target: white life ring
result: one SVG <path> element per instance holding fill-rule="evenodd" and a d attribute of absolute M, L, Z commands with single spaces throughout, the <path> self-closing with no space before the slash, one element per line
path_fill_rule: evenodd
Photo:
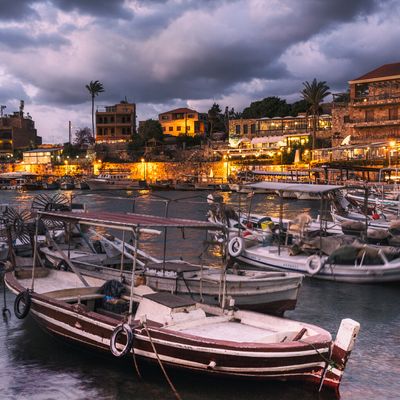
<path fill-rule="evenodd" d="M 118 325 L 114 330 L 111 336 L 110 341 L 110 349 L 113 355 L 117 357 L 121 357 L 127 354 L 130 350 L 133 344 L 133 338 L 134 338 L 132 330 L 129 324 L 124 323 Z M 119 335 L 124 334 L 126 335 L 126 343 L 122 350 L 117 349 L 117 340 Z"/>
<path fill-rule="evenodd" d="M 306 268 L 307 272 L 311 275 L 315 275 L 316 274 L 321 270 L 322 266 L 322 264 L 321 257 L 315 254 L 313 255 L 308 257 L 306 261 Z"/>
<path fill-rule="evenodd" d="M 231 257 L 238 257 L 242 252 L 244 248 L 244 241 L 242 237 L 235 237 L 231 239 L 228 244 L 228 251 Z"/>

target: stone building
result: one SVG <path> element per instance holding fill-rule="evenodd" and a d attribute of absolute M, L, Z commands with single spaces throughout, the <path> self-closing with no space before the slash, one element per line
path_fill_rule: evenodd
<path fill-rule="evenodd" d="M 120 143 L 127 143 L 136 132 L 136 105 L 133 103 L 129 103 L 125 101 L 121 101 L 120 103 L 112 106 L 107 106 L 96 111 L 96 143 L 103 143 L 107 144 Z"/>
<path fill-rule="evenodd" d="M 11 155 L 13 154 L 15 150 L 19 150 L 31 148 L 34 148 L 41 143 L 41 137 L 37 136 L 37 132 L 34 122 L 29 114 L 24 115 L 24 102 L 21 100 L 19 111 L 13 112 L 13 114 L 7 115 L 3 115 L 4 106 L 2 106 L 2 112 L 0 118 L 0 156 Z"/>
<path fill-rule="evenodd" d="M 400 120 L 399 116 L 400 94 L 400 63 L 394 63 L 381 66 L 355 79 L 349 81 L 349 94 L 338 94 L 334 95 L 332 115 L 332 131 L 336 137 L 336 141 L 335 145 L 339 144 L 346 136 L 351 135 L 351 144 L 362 143 L 366 144 L 376 142 L 381 142 L 400 139 Z"/>
<path fill-rule="evenodd" d="M 159 121 L 162 127 L 164 134 L 169 134 L 174 136 L 185 135 L 192 136 L 205 134 L 207 130 L 207 114 L 198 112 L 188 108 L 180 108 L 172 110 L 159 114 Z"/>
<path fill-rule="evenodd" d="M 290 146 L 296 143 L 303 145 L 309 141 L 309 137 L 312 130 L 312 116 L 307 116 L 304 114 L 299 114 L 298 116 L 276 117 L 271 118 L 267 117 L 256 119 L 235 119 L 229 121 L 229 142 L 232 147 L 244 146 L 259 147 L 272 147 Z M 317 137 L 324 138 L 331 137 L 331 116 L 327 114 L 323 114 L 318 117 L 318 128 Z"/>

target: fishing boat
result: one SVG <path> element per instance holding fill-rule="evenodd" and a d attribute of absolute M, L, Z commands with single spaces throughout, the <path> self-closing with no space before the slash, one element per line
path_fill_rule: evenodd
<path fill-rule="evenodd" d="M 213 305 L 225 304 L 229 298 L 234 298 L 237 306 L 246 309 L 262 311 L 281 315 L 286 311 L 295 308 L 299 291 L 302 281 L 302 275 L 294 273 L 268 272 L 245 270 L 238 268 L 227 268 L 228 264 L 224 264 L 221 268 L 215 268 L 202 264 L 195 264 L 181 259 L 173 260 L 165 259 L 165 246 L 163 259 L 156 258 L 143 250 L 138 250 L 139 255 L 137 272 L 148 286 L 155 290 L 178 294 L 194 300 Z M 82 240 L 78 242 L 59 245 L 53 243 L 40 249 L 44 257 L 56 269 L 68 269 L 65 258 L 60 250 L 68 251 L 68 259 L 82 274 L 110 279 L 122 279 L 130 283 L 129 273 L 126 269 L 127 263 L 134 260 L 135 247 L 127 242 L 116 237 L 108 238 L 101 232 L 89 231 L 100 240 L 104 252 L 95 252 L 92 244 L 89 249 Z M 96 214 L 92 213 L 84 213 L 80 214 L 63 212 L 57 222 L 68 220 L 72 230 L 78 226 L 82 220 L 95 222 L 102 217 L 104 225 L 109 229 L 118 229 L 119 225 L 116 221 L 125 219 L 140 218 L 146 220 L 149 216 L 137 214 L 126 215 L 117 213 Z M 207 222 L 206 229 L 210 231 L 221 228 L 213 224 Z M 161 230 L 145 230 L 151 234 L 160 234 Z M 85 241 L 90 244 L 90 238 L 84 237 Z M 74 230 L 81 232 L 80 227 Z"/>
<path fill-rule="evenodd" d="M 343 372 L 359 331 L 359 324 L 351 319 L 342 320 L 334 342 L 329 332 L 315 325 L 252 312 L 235 309 L 233 300 L 224 308 L 205 305 L 167 293 L 155 293 L 145 285 L 134 286 L 136 262 L 133 262 L 131 286 L 127 287 L 120 283 L 106 282 L 82 276 L 71 263 L 72 272 L 50 270 L 37 266 L 37 252 L 35 251 L 32 268 L 7 271 L 4 279 L 7 286 L 16 296 L 14 310 L 17 317 L 22 319 L 29 314 L 45 329 L 65 340 L 121 357 L 143 358 L 161 365 L 195 372 L 227 377 L 269 380 L 298 380 L 310 382 L 320 389 L 332 389 L 337 395 Z M 165 226 L 196 229 L 210 225 L 205 222 L 145 216 L 125 216 L 124 220 L 117 218 L 120 229 L 134 232 L 137 249 L 142 229 Z M 96 218 L 87 216 L 80 219 L 81 224 L 89 223 L 104 226 L 107 220 L 101 215 Z M 39 217 L 44 221 L 61 218 L 62 213 L 38 212 Z M 65 223 L 69 221 L 70 214 L 66 213 Z M 137 250 L 134 257 L 137 261 Z"/>
<path fill-rule="evenodd" d="M 129 170 L 103 170 L 97 177 L 85 180 L 91 191 L 92 190 L 137 190 L 146 189 L 147 186 L 145 181 L 141 180 L 134 180 L 130 178 L 131 174 Z"/>
<path fill-rule="evenodd" d="M 297 272 L 313 278 L 343 282 L 360 283 L 371 283 L 394 282 L 400 281 L 400 253 L 398 249 L 380 247 L 356 242 L 354 238 L 344 245 L 332 237 L 323 238 L 322 236 L 315 238 L 310 242 L 305 241 L 304 232 L 300 229 L 298 233 L 298 243 L 290 244 L 280 242 L 281 232 L 279 232 L 277 243 L 271 242 L 247 241 L 245 237 L 238 235 L 230 240 L 228 247 L 230 254 L 243 264 L 262 269 Z M 332 185 L 317 185 L 272 183 L 262 182 L 253 186 L 273 187 L 280 192 L 287 191 L 309 191 L 320 194 L 322 203 L 328 194 L 332 194 L 343 187 Z M 282 226 L 282 212 L 280 216 L 279 231 Z M 320 223 L 322 231 L 325 222 L 321 219 Z M 324 246 L 330 250 L 324 251 Z"/>

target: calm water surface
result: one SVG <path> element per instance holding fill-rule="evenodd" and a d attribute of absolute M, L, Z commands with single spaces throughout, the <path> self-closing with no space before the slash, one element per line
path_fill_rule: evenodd
<path fill-rule="evenodd" d="M 174 399 L 157 367 L 142 366 L 144 378 L 141 382 L 135 374 L 134 366 L 129 361 L 120 366 L 120 361 L 100 356 L 79 348 L 69 346 L 41 331 L 30 317 L 21 321 L 12 316 L 11 320 L 7 323 L 0 320 L 0 399 Z M 361 323 L 361 331 L 354 350 L 346 369 L 341 388 L 342 399 L 400 399 L 400 285 L 363 285 L 343 284 L 306 279 L 301 290 L 296 310 L 286 313 L 287 317 L 319 325 L 335 335 L 342 318 L 351 317 Z M 321 398 L 308 387 L 297 383 L 264 383 L 214 379 L 185 374 L 172 373 L 171 377 L 183 399 L 199 400 L 204 399 L 234 400 L 239 399 L 276 399 L 285 400 Z M 75 201 L 86 203 L 89 210 L 109 210 L 127 212 L 132 211 L 131 193 L 96 194 L 89 192 L 73 192 L 78 196 Z M 185 241 L 179 231 L 170 231 L 168 235 L 168 256 L 190 255 L 192 261 L 199 258 L 202 236 L 193 232 L 185 234 Z M 202 193 L 203 199 L 194 198 L 185 202 L 171 202 L 170 215 L 204 220 L 207 209 Z M 34 193 L 27 193 L 0 191 L 0 202 L 20 207 L 29 207 Z M 284 204 L 285 214 L 292 217 L 300 212 L 307 211 L 315 215 L 319 206 L 318 202 L 290 201 Z M 258 195 L 253 198 L 253 212 L 277 214 L 279 207 L 276 199 Z M 135 203 L 137 212 L 163 215 L 163 205 L 146 198 Z M 161 255 L 160 239 L 148 238 L 142 246 L 156 254 Z M 190 192 L 158 193 L 171 199 L 198 195 Z M 238 204 L 238 196 L 233 194 L 223 194 L 227 201 Z M 7 304 L 12 310 L 14 296 L 6 291 Z M 0 287 L 0 302 L 2 308 L 4 288 Z"/>

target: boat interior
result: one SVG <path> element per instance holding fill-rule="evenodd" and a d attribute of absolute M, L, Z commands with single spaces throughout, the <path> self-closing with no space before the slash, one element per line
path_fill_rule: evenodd
<path fill-rule="evenodd" d="M 303 340 L 318 333 L 315 328 L 299 322 L 287 320 L 277 317 L 245 311 L 223 310 L 219 308 L 193 302 L 191 299 L 183 298 L 164 292 L 156 293 L 146 286 L 141 285 L 134 288 L 134 320 L 147 320 L 161 328 L 209 339 L 235 342 L 240 343 L 250 342 L 255 343 L 279 343 Z M 129 305 L 129 288 L 125 286 L 125 292 L 117 298 L 109 299 L 102 289 L 105 281 L 91 277 L 85 277 L 90 286 L 85 286 L 74 273 L 69 272 L 38 268 L 35 272 L 35 291 L 50 298 L 80 306 L 80 312 L 95 312 L 106 316 L 119 322 L 126 316 Z M 25 269 L 16 271 L 16 276 L 20 284 L 28 289 L 31 285 L 31 276 L 32 270 Z"/>

